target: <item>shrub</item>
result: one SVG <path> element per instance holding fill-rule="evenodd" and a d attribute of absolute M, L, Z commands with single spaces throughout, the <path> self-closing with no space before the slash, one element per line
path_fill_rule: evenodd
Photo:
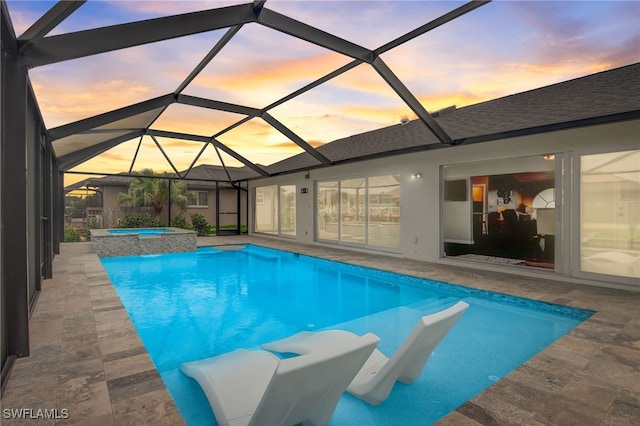
<path fill-rule="evenodd" d="M 88 228 L 86 234 L 86 241 L 90 241 L 91 239 L 91 229 L 97 229 L 101 228 L 101 226 L 99 222 L 96 217 L 91 217 L 88 224 Z"/>
<path fill-rule="evenodd" d="M 72 226 L 66 226 L 64 230 L 64 242 L 77 242 L 81 240 L 79 231 L 74 227 Z"/>
<path fill-rule="evenodd" d="M 132 213 L 134 214 L 127 215 L 119 221 L 118 227 L 123 228 L 137 228 L 142 226 L 142 218 L 140 214 L 138 213 Z"/>
<path fill-rule="evenodd" d="M 100 223 L 96 217 L 91 217 L 88 224 L 88 228 L 91 229 L 97 229 L 101 228 L 101 227 Z"/>
<path fill-rule="evenodd" d="M 178 216 L 173 217 L 171 221 L 171 226 L 174 227 L 185 229 L 189 229 L 189 226 L 187 221 L 185 217 L 181 215 L 176 215 Z"/>
<path fill-rule="evenodd" d="M 197 233 L 197 235 L 208 235 L 210 226 L 204 216 L 198 213 L 192 213 L 191 216 L 192 225 L 194 229 Z"/>
<path fill-rule="evenodd" d="M 161 227 L 165 225 L 159 218 L 155 217 L 148 213 L 143 214 L 137 213 L 132 213 L 134 214 L 126 215 L 120 222 L 118 227 L 123 228 L 138 228 L 157 227 Z"/>

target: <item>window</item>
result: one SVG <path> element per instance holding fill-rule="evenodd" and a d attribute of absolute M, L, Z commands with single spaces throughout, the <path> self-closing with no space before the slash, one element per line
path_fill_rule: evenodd
<path fill-rule="evenodd" d="M 533 209 L 544 208 L 555 208 L 555 192 L 554 188 L 549 188 L 544 190 L 539 193 L 533 198 L 532 205 Z"/>
<path fill-rule="evenodd" d="M 458 179 L 456 180 L 445 180 L 444 185 L 444 201 L 467 201 L 467 179 Z"/>
<path fill-rule="evenodd" d="M 355 178 L 338 181 L 317 182 L 316 206 L 317 210 L 316 227 L 316 235 L 319 240 L 339 241 L 343 243 L 365 245 L 370 247 L 399 248 L 400 244 L 400 178 L 397 174 L 364 178 Z"/>
<path fill-rule="evenodd" d="M 187 197 L 187 203 L 189 207 L 208 207 L 208 191 L 190 191 L 186 193 Z"/>

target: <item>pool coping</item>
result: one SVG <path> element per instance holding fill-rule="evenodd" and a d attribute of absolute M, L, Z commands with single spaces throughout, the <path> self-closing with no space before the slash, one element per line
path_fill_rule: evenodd
<path fill-rule="evenodd" d="M 566 424 L 630 424 L 640 416 L 640 368 L 640 311 L 640 293 L 536 279 L 349 251 L 342 249 L 321 247 L 256 236 L 198 238 L 198 245 L 253 244 L 424 278 L 551 303 L 595 311 L 595 314 L 505 377 L 439 421 L 438 425 L 481 424 L 557 425 Z M 39 300 L 31 319 L 31 357 L 17 359 L 3 396 L 3 408 L 68 409 L 68 418 L 42 419 L 36 424 L 60 424 L 89 423 L 93 425 L 184 424 L 121 303 L 97 256 L 86 242 L 62 244 L 62 253 L 54 260 L 54 278 L 44 282 Z M 3 424 L 26 424 L 17 419 L 3 419 Z"/>

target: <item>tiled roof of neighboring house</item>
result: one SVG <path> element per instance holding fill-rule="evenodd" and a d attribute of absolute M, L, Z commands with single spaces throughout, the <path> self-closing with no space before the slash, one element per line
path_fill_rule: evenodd
<path fill-rule="evenodd" d="M 504 97 L 457 109 L 449 108 L 433 116 L 456 143 L 467 143 L 498 139 L 524 133 L 532 133 L 559 128 L 586 125 L 608 117 L 618 120 L 640 117 L 640 63 L 627 66 Z M 333 141 L 316 149 L 335 163 L 376 155 L 406 152 L 419 149 L 445 148 L 420 120 L 415 120 L 405 124 L 399 124 Z M 320 165 L 314 157 L 306 152 L 265 167 L 271 174 L 316 167 Z"/>
<path fill-rule="evenodd" d="M 216 180 L 222 182 L 228 181 L 230 176 L 232 181 L 237 181 L 258 176 L 258 174 L 249 167 L 227 167 L 225 172 L 224 167 L 209 165 L 200 165 L 192 169 L 186 177 L 189 179 L 195 179 L 205 181 Z M 205 183 L 209 184 L 212 182 L 207 182 Z"/>

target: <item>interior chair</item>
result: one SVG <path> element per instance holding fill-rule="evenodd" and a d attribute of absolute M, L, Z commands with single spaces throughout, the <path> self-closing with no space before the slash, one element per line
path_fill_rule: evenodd
<path fill-rule="evenodd" d="M 223 355 L 182 364 L 181 371 L 198 382 L 209 401 L 218 424 L 222 426 L 257 425 L 283 426 L 302 425 L 326 425 L 331 419 L 342 394 L 373 351 L 380 339 L 369 332 L 358 339 L 353 339 L 343 345 L 330 345 L 309 355 L 282 359 L 267 351 L 239 349 Z"/>
<path fill-rule="evenodd" d="M 459 301 L 454 305 L 442 311 L 422 317 L 390 359 L 376 348 L 362 368 L 347 388 L 347 392 L 359 398 L 372 405 L 377 406 L 387 399 L 396 381 L 409 384 L 416 380 L 422 373 L 429 358 L 436 347 L 466 310 L 469 306 L 465 301 Z M 360 336 L 345 330 L 325 330 L 327 331 L 311 332 L 303 331 L 292 336 L 281 340 L 262 345 L 262 349 L 282 353 L 292 353 L 305 355 L 319 352 L 328 347 L 346 345 Z"/>

